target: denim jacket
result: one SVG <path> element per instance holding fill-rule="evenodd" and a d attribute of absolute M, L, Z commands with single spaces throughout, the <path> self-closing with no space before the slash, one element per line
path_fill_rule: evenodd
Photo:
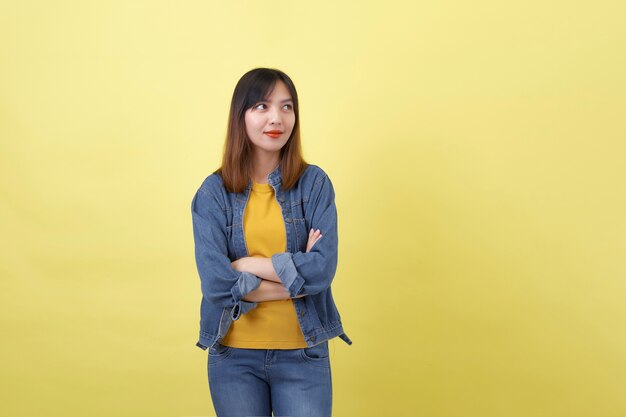
<path fill-rule="evenodd" d="M 315 345 L 337 336 L 351 346 L 352 342 L 343 330 L 342 322 L 331 293 L 331 285 L 337 268 L 338 252 L 337 213 L 333 186 L 329 177 L 319 166 L 310 163 L 294 187 L 288 191 L 283 189 L 280 165 L 268 175 L 268 181 L 275 191 L 275 197 L 281 208 L 286 231 L 287 252 L 273 254 L 271 260 L 275 270 L 293 300 L 299 324 L 308 347 Z M 196 264 L 201 283 L 200 328 L 197 346 L 204 350 L 220 342 L 226 334 L 232 322 L 257 306 L 257 302 L 249 302 L 241 298 L 260 285 L 261 279 L 246 271 L 237 271 L 232 268 L 231 261 L 248 256 L 243 227 L 244 210 L 251 192 L 252 180 L 242 193 L 231 193 L 226 190 L 218 173 L 212 173 L 203 182 L 193 198 L 191 205 Z M 320 229 L 322 236 L 308 253 L 306 247 L 310 228 Z M 300 298 L 292 298 L 302 294 L 306 295 Z"/>

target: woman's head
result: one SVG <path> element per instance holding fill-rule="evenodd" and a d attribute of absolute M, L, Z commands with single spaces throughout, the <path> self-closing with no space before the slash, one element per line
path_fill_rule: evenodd
<path fill-rule="evenodd" d="M 268 68 L 256 68 L 244 74 L 236 85 L 231 102 L 222 166 L 217 170 L 223 178 L 226 188 L 233 192 L 241 192 L 247 185 L 253 171 L 254 155 L 269 158 L 276 157 L 280 163 L 283 187 L 288 190 L 295 183 L 307 165 L 302 156 L 301 152 L 297 90 L 289 76 L 280 70 Z M 276 130 L 283 133 L 275 136 L 266 132 Z"/>
<path fill-rule="evenodd" d="M 286 84 L 281 80 L 276 80 L 270 91 L 266 93 L 258 100 L 251 100 L 255 103 L 245 110 L 244 122 L 247 136 L 255 152 L 265 158 L 280 160 L 280 152 L 288 141 L 295 125 L 296 118 L 292 95 Z"/>

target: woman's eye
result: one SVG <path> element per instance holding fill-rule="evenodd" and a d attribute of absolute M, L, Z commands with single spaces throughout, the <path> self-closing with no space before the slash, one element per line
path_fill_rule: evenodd
<path fill-rule="evenodd" d="M 290 104 L 286 104 L 282 107 L 286 107 L 290 110 L 294 109 L 292 108 L 294 107 Z M 262 103 L 260 103 L 256 105 L 255 104 L 254 108 L 259 108 L 261 106 L 266 106 L 266 104 Z"/>

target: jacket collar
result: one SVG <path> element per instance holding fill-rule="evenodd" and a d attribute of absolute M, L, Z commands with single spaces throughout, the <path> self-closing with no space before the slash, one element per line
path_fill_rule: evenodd
<path fill-rule="evenodd" d="M 268 182 L 272 185 L 277 185 L 281 182 L 282 178 L 281 171 L 280 162 L 277 167 L 269 174 L 268 175 Z"/>
<path fill-rule="evenodd" d="M 275 187 L 276 186 L 282 182 L 282 176 L 280 162 L 279 164 L 273 171 L 268 174 L 268 183 L 273 186 Z M 252 187 L 252 179 L 250 178 L 248 182 L 247 190 L 249 192 Z"/>

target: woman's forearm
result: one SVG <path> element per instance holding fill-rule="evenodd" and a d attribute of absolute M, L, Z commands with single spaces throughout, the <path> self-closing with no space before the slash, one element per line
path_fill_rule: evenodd
<path fill-rule="evenodd" d="M 259 257 L 253 256 L 255 257 L 249 257 L 243 258 L 244 261 L 242 265 L 242 269 L 255 275 L 260 278 L 282 284 L 282 280 L 280 278 L 277 274 L 273 266 L 271 258 Z"/>
<path fill-rule="evenodd" d="M 246 301 L 257 302 L 279 300 L 283 300 L 291 298 L 301 298 L 307 294 L 301 294 L 295 297 L 291 297 L 290 293 L 284 286 L 275 271 L 272 263 L 271 258 L 257 257 L 245 257 L 233 262 L 233 268 L 240 271 L 246 271 L 261 278 L 261 285 L 241 298 Z"/>
<path fill-rule="evenodd" d="M 268 280 L 262 279 L 260 285 L 254 290 L 246 294 L 242 299 L 251 302 L 258 302 L 290 299 L 290 295 L 286 288 L 282 284 L 273 282 Z"/>

